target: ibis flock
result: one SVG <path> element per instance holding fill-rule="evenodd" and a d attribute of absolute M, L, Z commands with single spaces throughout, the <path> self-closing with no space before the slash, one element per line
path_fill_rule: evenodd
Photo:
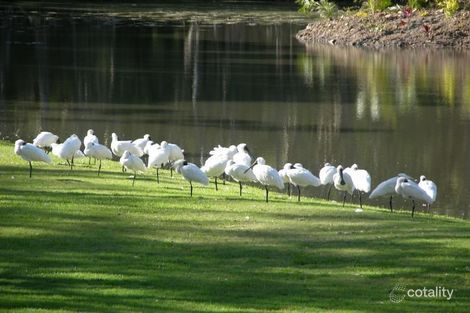
<path fill-rule="evenodd" d="M 401 173 L 382 182 L 371 192 L 371 177 L 367 171 L 359 168 L 357 164 L 345 168 L 341 165 L 335 166 L 327 163 L 320 169 L 318 177 L 299 163 L 286 163 L 280 171 L 269 165 L 263 157 L 257 157 L 254 161 L 246 143 L 226 147 L 218 146 L 213 148 L 204 164 L 200 167 L 185 160 L 184 151 L 176 144 L 165 141 L 155 144 L 147 133 L 143 138 L 133 140 L 119 140 L 117 134 L 113 133 L 110 148 L 100 143 L 94 132 L 91 128 L 83 139 L 84 151 L 81 151 L 82 142 L 78 136 L 73 134 L 61 143 L 58 136 L 50 132 L 43 131 L 37 135 L 32 144 L 20 139 L 15 142 L 14 152 L 29 163 L 29 176 L 32 177 L 32 162 L 52 163 L 49 152 L 65 161 L 73 171 L 74 159 L 88 157 L 90 161 L 99 162 L 98 169 L 98 177 L 101 171 L 102 160 L 112 160 L 114 154 L 119 159 L 123 171 L 129 171 L 133 173 L 132 185 L 134 186 L 137 173 L 142 173 L 152 168 L 156 169 L 157 177 L 159 183 L 159 168 L 168 167 L 173 177 L 173 170 L 182 175 L 190 184 L 190 194 L 193 195 L 193 182 L 208 186 L 210 178 L 214 180 L 215 189 L 218 190 L 218 179 L 222 177 L 224 182 L 228 176 L 239 184 L 239 193 L 242 197 L 243 183 L 253 183 L 262 185 L 265 190 L 265 202 L 269 201 L 269 187 L 274 187 L 280 190 L 284 190 L 286 183 L 289 196 L 291 196 L 291 187 L 297 189 L 297 200 L 300 201 L 301 189 L 310 186 L 317 187 L 325 185 L 328 189 L 327 199 L 329 200 L 332 187 L 343 193 L 343 207 L 348 193 L 353 198 L 354 193 L 358 194 L 361 209 L 363 195 L 368 193 L 370 199 L 385 197 L 389 199 L 389 210 L 393 212 L 392 199 L 397 195 L 412 201 L 412 216 L 414 216 L 416 202 L 424 203 L 429 208 L 435 202 L 437 194 L 436 184 L 422 175 L 418 182 L 407 174 Z"/>

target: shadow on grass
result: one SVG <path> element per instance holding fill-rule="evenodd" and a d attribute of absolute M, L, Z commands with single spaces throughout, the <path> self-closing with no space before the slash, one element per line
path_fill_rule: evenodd
<path fill-rule="evenodd" d="M 342 209 L 339 204 L 313 200 L 304 202 L 288 202 L 277 194 L 267 206 L 262 196 L 258 199 L 240 199 L 223 192 L 219 195 L 198 187 L 201 196 L 188 197 L 187 188 L 164 185 L 160 188 L 146 185 L 136 189 L 123 185 L 118 174 L 111 172 L 113 180 L 88 181 L 94 174 L 82 171 L 71 181 L 63 181 L 62 171 L 48 171 L 50 176 L 33 180 L 45 185 L 34 188 L 27 184 L 28 180 L 11 181 L 1 187 L 0 252 L 0 307 L 4 309 L 32 309 L 113 312 L 145 311 L 150 312 L 200 312 L 319 311 L 402 312 L 440 311 L 466 312 L 469 304 L 468 271 L 468 224 L 460 221 L 419 218 L 412 220 L 408 216 L 378 212 L 355 214 L 350 207 Z M 388 292 L 398 282 L 414 286 L 433 286 L 437 284 L 459 289 L 460 297 L 454 301 L 405 301 L 398 306 L 388 301 Z M 10 168 L 9 175 L 16 173 L 17 168 Z M 180 179 L 172 184 L 184 184 Z"/>

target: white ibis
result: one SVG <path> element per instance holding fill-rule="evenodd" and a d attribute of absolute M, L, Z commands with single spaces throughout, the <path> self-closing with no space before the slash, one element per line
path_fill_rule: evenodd
<path fill-rule="evenodd" d="M 237 147 L 237 151 L 238 151 L 233 157 L 233 161 L 238 164 L 243 164 L 247 166 L 250 166 L 252 162 L 252 157 L 250 156 L 250 152 L 246 144 L 244 143 L 240 143 Z"/>
<path fill-rule="evenodd" d="M 43 150 L 32 144 L 28 143 L 21 139 L 20 139 L 15 142 L 14 152 L 27 162 L 29 162 L 30 171 L 29 172 L 29 177 L 32 178 L 32 163 L 30 162 L 37 161 L 44 162 L 50 164 L 51 160 L 50 158 Z"/>
<path fill-rule="evenodd" d="M 343 202 L 343 206 L 344 208 L 346 197 L 346 193 L 353 194 L 355 188 L 351 177 L 348 173 L 344 171 L 343 167 L 340 165 L 338 165 L 336 174 L 334 174 L 333 179 L 335 188 L 340 191 L 344 191 Z"/>
<path fill-rule="evenodd" d="M 98 137 L 94 134 L 94 130 L 93 129 L 89 129 L 87 132 L 87 134 L 84 138 L 83 141 L 83 145 L 84 143 L 85 148 L 90 144 L 88 143 L 93 143 L 98 144 L 99 142 Z M 91 162 L 91 157 L 89 157 L 89 165 Z"/>
<path fill-rule="evenodd" d="M 323 185 L 330 185 L 328 189 L 327 200 L 329 201 L 331 189 L 333 187 L 334 183 L 333 179 L 334 173 L 335 175 L 337 171 L 335 166 L 334 166 L 329 163 L 325 163 L 323 168 L 321 168 L 319 174 L 319 178 L 322 186 Z"/>
<path fill-rule="evenodd" d="M 159 169 L 163 167 L 163 165 L 168 163 L 169 161 L 170 150 L 166 148 L 165 149 L 166 145 L 162 146 L 158 144 L 154 144 L 149 146 L 150 141 L 149 144 L 148 142 L 146 148 L 148 155 L 148 160 L 147 167 L 149 170 L 152 166 L 156 168 L 157 179 L 157 183 L 159 183 Z"/>
<path fill-rule="evenodd" d="M 357 164 L 352 164 L 351 169 L 348 173 L 351 177 L 354 185 L 355 191 L 356 189 L 359 193 L 360 207 L 362 210 L 362 193 L 369 193 L 371 189 L 371 177 L 369 173 L 365 170 L 363 169 L 359 169 Z"/>
<path fill-rule="evenodd" d="M 428 211 L 430 210 L 430 206 L 434 203 L 437 197 L 437 188 L 436 184 L 432 181 L 427 179 L 424 175 L 420 175 L 420 181 L 418 184 L 419 187 L 424 190 L 431 199 L 431 201 L 428 205 Z"/>
<path fill-rule="evenodd" d="M 173 166 L 177 172 L 181 174 L 185 180 L 189 181 L 190 185 L 190 194 L 192 198 L 193 192 L 193 187 L 192 182 L 197 182 L 201 184 L 206 186 L 209 184 L 209 180 L 207 176 L 203 173 L 199 167 L 192 163 L 190 163 L 183 159 L 184 160 L 178 160 L 173 163 Z"/>
<path fill-rule="evenodd" d="M 114 155 L 118 156 L 116 157 L 120 157 L 125 153 L 123 152 L 128 151 L 135 156 L 141 157 L 143 155 L 143 151 L 132 143 L 130 140 L 122 141 L 121 142 L 116 134 L 117 133 L 112 133 L 112 136 L 111 149 Z"/>
<path fill-rule="evenodd" d="M 226 165 L 228 161 L 227 159 L 222 156 L 215 155 L 208 158 L 204 164 L 201 168 L 201 171 L 208 177 L 212 177 L 214 178 L 215 188 L 216 192 L 218 190 L 217 179 L 220 176 L 224 173 Z"/>
<path fill-rule="evenodd" d="M 428 204 L 432 202 L 432 198 L 422 189 L 420 188 L 418 184 L 403 177 L 399 177 L 396 182 L 395 191 L 404 198 L 412 200 L 412 217 L 414 217 L 415 205 L 415 201 L 420 201 L 424 202 Z"/>
<path fill-rule="evenodd" d="M 258 157 L 248 169 L 252 168 L 254 174 L 260 184 L 264 186 L 266 193 L 265 201 L 268 202 L 269 194 L 268 186 L 274 186 L 281 190 L 284 189 L 284 183 L 282 179 L 279 175 L 277 170 L 266 164 L 265 158 Z"/>
<path fill-rule="evenodd" d="M 128 170 L 133 171 L 134 173 L 132 185 L 133 187 L 134 185 L 137 173 L 138 172 L 144 173 L 146 170 L 145 164 L 143 162 L 139 157 L 134 155 L 130 152 L 129 151 L 125 151 L 121 157 L 120 160 L 120 164 Z"/>
<path fill-rule="evenodd" d="M 403 173 L 399 173 L 396 177 L 392 177 L 382 182 L 373 190 L 369 196 L 370 199 L 373 199 L 381 197 L 389 197 L 389 204 L 390 212 L 393 212 L 393 208 L 392 204 L 393 196 L 397 194 L 395 190 L 396 183 L 399 177 L 404 177 L 411 181 L 414 180 L 408 175 Z"/>
<path fill-rule="evenodd" d="M 247 166 L 243 164 L 238 164 L 233 161 L 234 160 L 229 160 L 226 165 L 225 172 L 225 174 L 231 177 L 236 181 L 239 183 L 240 196 L 242 196 L 242 183 L 245 182 L 254 182 L 258 181 L 252 170 Z"/>
<path fill-rule="evenodd" d="M 180 160 L 184 160 L 184 150 L 176 144 L 172 143 L 167 143 L 167 147 L 169 150 L 169 162 L 174 162 Z M 170 166 L 170 174 L 172 178 L 173 176 L 173 167 Z"/>
<path fill-rule="evenodd" d="M 293 185 L 297 187 L 298 193 L 298 201 L 300 201 L 300 196 L 301 194 L 300 187 L 312 186 L 317 187 L 321 185 L 320 179 L 314 175 L 307 169 L 303 168 L 302 164 L 298 163 L 291 166 L 291 168 L 287 170 L 287 175 L 290 181 Z"/>
<path fill-rule="evenodd" d="M 55 143 L 51 145 L 52 149 L 52 153 L 58 157 L 66 161 L 69 165 L 71 171 L 73 168 L 75 155 L 81 146 L 81 142 L 79 138 L 74 133 L 63 142 L 64 143 L 58 144 Z"/>
<path fill-rule="evenodd" d="M 102 160 L 108 159 L 112 159 L 112 153 L 110 149 L 104 145 L 97 143 L 92 142 L 88 142 L 88 143 L 84 151 L 85 155 L 89 157 L 92 157 L 99 161 L 98 176 L 100 175 L 100 172 L 102 164 Z"/>
<path fill-rule="evenodd" d="M 52 144 L 57 142 L 59 138 L 58 136 L 52 133 L 47 131 L 44 131 L 39 133 L 33 141 L 33 145 L 34 145 L 45 150 L 49 153 L 51 149 Z"/>
<path fill-rule="evenodd" d="M 287 176 L 287 171 L 292 167 L 292 163 L 286 163 L 281 170 L 278 171 L 279 176 L 283 179 L 284 184 L 287 184 L 287 193 L 290 198 L 291 195 L 290 180 L 288 174 Z"/>
<path fill-rule="evenodd" d="M 140 150 L 144 151 L 144 149 L 146 146 L 148 142 L 152 140 L 150 135 L 148 134 L 146 134 L 142 137 L 144 138 L 135 139 L 137 140 L 132 141 L 132 145 L 133 144 L 139 148 Z"/>

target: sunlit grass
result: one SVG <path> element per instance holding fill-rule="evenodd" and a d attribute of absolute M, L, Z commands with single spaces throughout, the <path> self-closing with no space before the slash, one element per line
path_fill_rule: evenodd
<path fill-rule="evenodd" d="M 362 213 L 354 213 L 355 204 L 342 208 L 340 204 L 317 199 L 304 199 L 299 203 L 283 194 L 272 192 L 270 204 L 264 203 L 264 191 L 248 185 L 241 199 L 238 195 L 238 184 L 228 183 L 215 192 L 212 186 L 195 188 L 194 197 L 190 199 L 188 184 L 177 176 L 170 178 L 168 171 L 162 171 L 160 184 L 156 183 L 154 171 L 138 177 L 135 188 L 116 162 L 104 162 L 102 176 L 98 177 L 94 166 L 89 168 L 87 159 L 80 162 L 72 173 L 63 165 L 34 164 L 33 179 L 28 177 L 27 163 L 13 155 L 13 146 L 8 143 L 0 143 L 0 310 L 30 312 L 269 312 L 466 312 L 470 304 L 470 259 L 470 222 L 451 218 L 419 214 L 412 220 L 408 212 L 390 213 L 386 210 L 369 207 Z M 442 286 L 455 289 L 455 298 L 449 301 L 440 299 L 406 299 L 400 304 L 390 303 L 388 293 L 398 283 L 414 288 Z"/>

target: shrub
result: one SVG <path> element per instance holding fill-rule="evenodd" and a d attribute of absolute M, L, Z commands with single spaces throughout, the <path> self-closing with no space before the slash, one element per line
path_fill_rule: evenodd
<path fill-rule="evenodd" d="M 296 0 L 296 3 L 300 5 L 299 11 L 304 13 L 317 12 L 319 13 L 320 17 L 324 18 L 331 19 L 337 16 L 338 12 L 338 8 L 335 3 L 331 2 L 327 0 L 321 0 L 317 1 L 313 0 Z"/>
<path fill-rule="evenodd" d="M 443 9 L 445 14 L 449 17 L 455 14 L 459 9 L 460 8 L 458 0 L 437 0 L 437 5 Z"/>
<path fill-rule="evenodd" d="M 366 5 L 368 8 L 372 13 L 379 12 L 384 10 L 392 5 L 391 0 L 367 0 Z"/>

